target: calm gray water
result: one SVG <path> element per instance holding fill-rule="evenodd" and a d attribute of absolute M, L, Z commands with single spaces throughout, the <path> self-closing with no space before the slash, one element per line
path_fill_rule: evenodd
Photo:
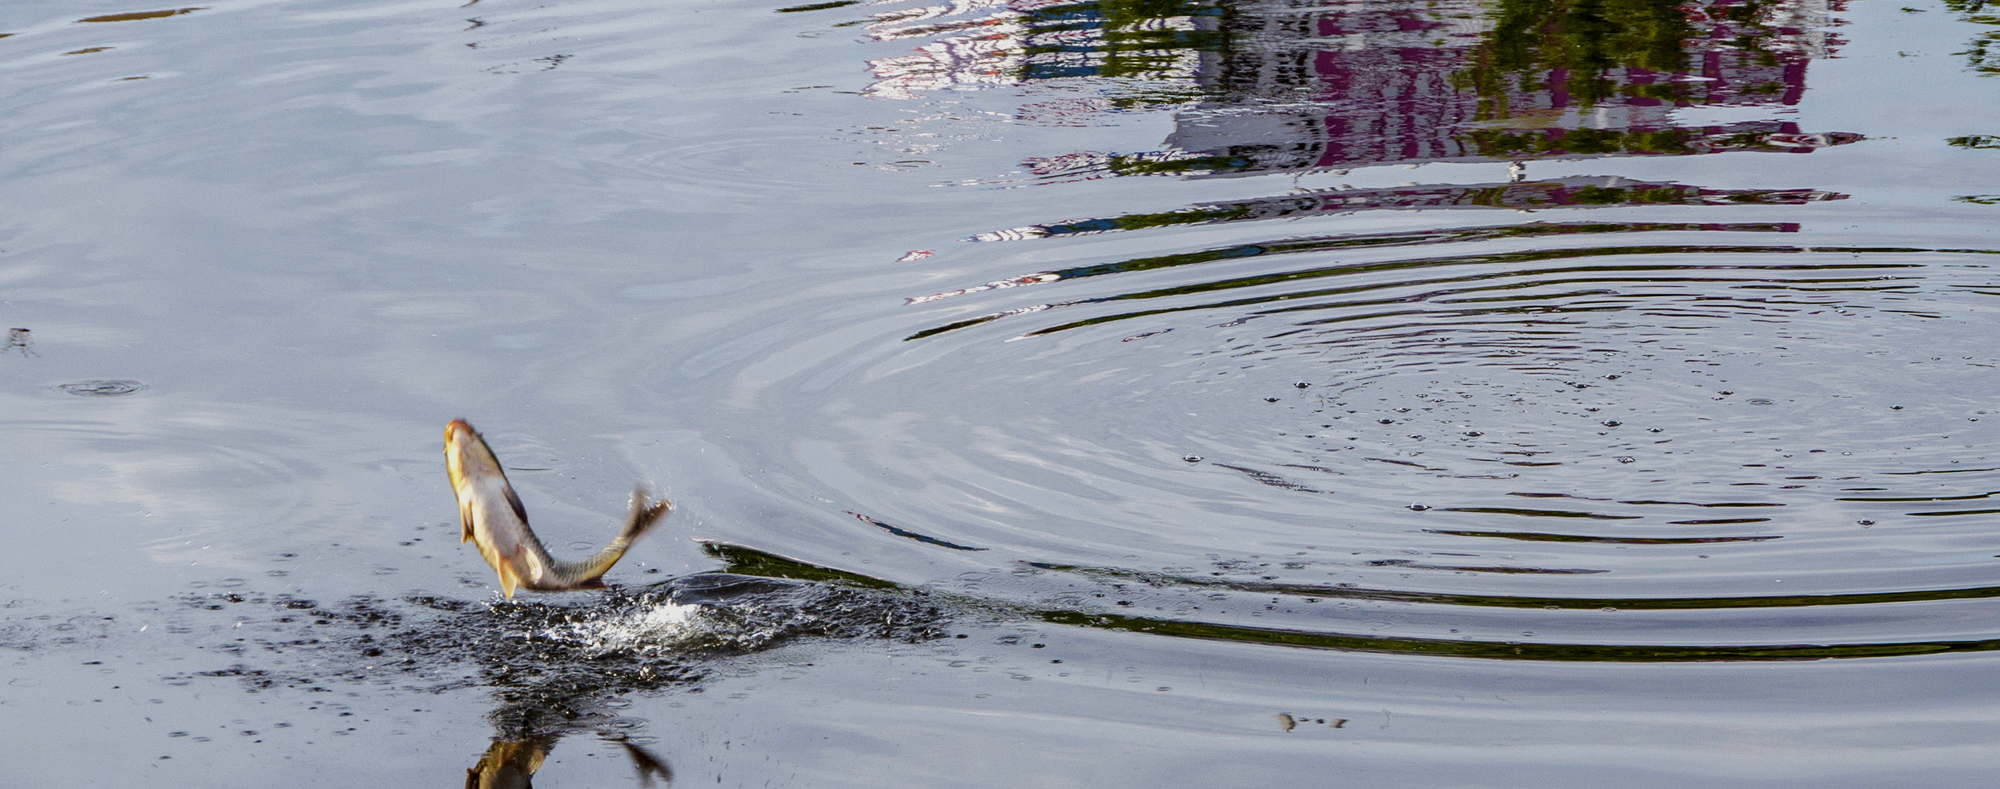
<path fill-rule="evenodd" d="M 2000 349 L 2000 16 L 1981 0 L 1726 2 L 1496 0 L 747 3 L 734 0 L 224 0 L 184 8 L 25 0 L 0 9 L 0 324 L 12 330 L 0 363 L 0 786 L 458 786 L 470 768 L 490 785 L 625 786 L 668 778 L 685 786 L 1952 786 L 1990 783 L 2000 722 Z M 439 441 L 454 416 L 483 428 L 552 551 L 579 557 L 607 540 L 635 479 L 675 498 L 677 512 L 608 576 L 622 590 L 500 599 L 494 574 L 458 536 Z"/>

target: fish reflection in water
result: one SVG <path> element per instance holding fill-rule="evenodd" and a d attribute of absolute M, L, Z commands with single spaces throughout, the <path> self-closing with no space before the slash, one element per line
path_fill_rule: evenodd
<path fill-rule="evenodd" d="M 558 735 L 541 735 L 519 739 L 497 738 L 475 766 L 467 770 L 465 789 L 527 789 L 532 786 L 532 780 L 559 739 Z M 607 737 L 606 741 L 620 746 L 631 760 L 642 786 L 654 786 L 655 779 L 670 784 L 673 777 L 669 764 L 653 753 L 620 737 Z"/>

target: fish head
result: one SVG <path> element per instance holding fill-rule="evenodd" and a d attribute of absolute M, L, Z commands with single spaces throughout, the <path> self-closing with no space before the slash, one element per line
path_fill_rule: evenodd
<path fill-rule="evenodd" d="M 464 419 L 454 419 L 448 423 L 445 433 L 445 451 L 449 476 L 454 488 L 463 498 L 463 492 L 471 485 L 483 479 L 497 477 L 501 479 L 505 477 L 497 458 L 477 431 Z"/>

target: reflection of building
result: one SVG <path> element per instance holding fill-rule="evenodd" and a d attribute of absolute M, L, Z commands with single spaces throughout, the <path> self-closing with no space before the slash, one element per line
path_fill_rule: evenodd
<path fill-rule="evenodd" d="M 880 13 L 868 27 L 871 36 L 882 41 L 933 38 L 910 54 L 868 62 L 877 79 L 866 94 L 884 98 L 912 98 L 926 91 L 1072 77 L 1117 77 L 1192 87 L 1201 62 L 1199 51 L 1212 48 L 1217 38 L 1216 7 L 1197 2 L 1130 0 L 953 0 L 947 4 Z"/>
<path fill-rule="evenodd" d="M 1682 154 L 1740 150 L 1806 151 L 1855 139 L 1852 135 L 1808 133 L 1777 119 L 1701 126 L 1677 124 L 1676 110 L 1707 106 L 1774 109 L 1799 102 L 1809 60 L 1829 56 L 1838 42 L 1828 31 L 1839 0 L 1307 0 L 1248 3 L 1214 0 L 953 0 L 946 4 L 879 13 L 868 28 L 878 40 L 928 40 L 911 54 L 869 62 L 878 79 L 869 95 L 906 99 L 927 90 L 1079 77 L 1115 78 L 1101 98 L 1050 102 L 1024 108 L 1024 119 L 1062 124 L 1135 103 L 1185 107 L 1164 151 L 1106 156 L 1090 177 L 1118 174 L 1214 175 L 1441 161 L 1515 160 L 1556 156 Z M 1041 174 L 1069 170 L 1081 154 L 1033 163 Z"/>
<path fill-rule="evenodd" d="M 1695 106 L 1776 107 L 1797 103 L 1805 88 L 1806 62 L 1831 53 L 1827 0 L 1699 0 L 1681 5 L 1660 0 L 1623 6 L 1524 0 L 1327 0 L 1288 15 L 1231 14 L 1225 20 L 1233 41 L 1218 69 L 1201 77 L 1214 97 L 1182 116 L 1168 149 L 1205 161 L 1204 173 L 1219 174 L 1442 161 L 1512 160 L 1567 155 L 1686 154 L 1748 149 L 1801 151 L 1858 139 L 1850 134 L 1806 134 L 1790 123 L 1767 121 L 1698 127 L 1676 125 L 1673 111 Z"/>

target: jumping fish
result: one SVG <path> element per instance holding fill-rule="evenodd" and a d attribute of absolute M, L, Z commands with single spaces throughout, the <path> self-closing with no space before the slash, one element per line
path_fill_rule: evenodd
<path fill-rule="evenodd" d="M 450 421 L 445 432 L 445 451 L 449 474 L 461 515 L 462 542 L 472 541 L 486 561 L 495 569 L 504 592 L 510 600 L 517 587 L 535 591 L 563 591 L 604 588 L 601 576 L 617 563 L 630 545 L 670 513 L 672 503 L 664 497 L 654 503 L 643 483 L 634 490 L 627 522 L 616 538 L 590 559 L 580 562 L 562 562 L 552 558 L 531 529 L 522 503 L 509 484 L 499 462 L 478 432 L 462 418 Z"/>

